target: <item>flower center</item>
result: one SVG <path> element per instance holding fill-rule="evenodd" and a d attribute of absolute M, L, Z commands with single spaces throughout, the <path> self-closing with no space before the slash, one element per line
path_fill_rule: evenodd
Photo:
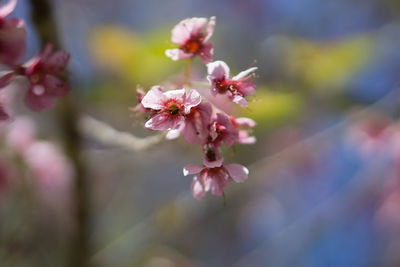
<path fill-rule="evenodd" d="M 187 41 L 182 49 L 187 53 L 195 53 L 199 51 L 200 47 L 200 42 L 197 40 L 190 40 L 188 41 Z"/>
<path fill-rule="evenodd" d="M 39 83 L 39 82 L 41 79 L 41 75 L 37 74 L 33 74 L 30 78 L 30 79 L 33 84 Z"/>
<path fill-rule="evenodd" d="M 167 111 L 172 115 L 178 115 L 180 111 L 180 104 L 173 100 L 169 102 L 166 105 Z"/>

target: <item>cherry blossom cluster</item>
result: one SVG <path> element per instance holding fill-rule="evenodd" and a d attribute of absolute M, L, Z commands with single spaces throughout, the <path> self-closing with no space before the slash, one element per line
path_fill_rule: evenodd
<path fill-rule="evenodd" d="M 165 55 L 174 60 L 188 60 L 189 65 L 193 57 L 199 57 L 206 66 L 208 73 L 207 77 L 209 90 L 209 97 L 201 94 L 201 90 L 192 86 L 189 77 L 182 87 L 170 89 L 156 84 L 146 94 L 142 89 L 137 90 L 139 103 L 135 110 L 146 114 L 148 118 L 144 128 L 157 131 L 165 131 L 167 139 L 173 139 L 181 135 L 189 143 L 201 146 L 204 158 L 201 165 L 190 164 L 183 168 L 184 176 L 195 174 L 191 187 L 192 192 L 195 198 L 202 199 L 208 191 L 215 195 L 224 195 L 224 191 L 231 181 L 242 182 L 248 178 L 249 170 L 240 164 L 225 164 L 221 152 L 221 148 L 224 144 L 230 149 L 235 143 L 244 144 L 251 144 L 256 142 L 255 137 L 251 135 L 251 130 L 256 124 L 251 118 L 237 118 L 219 108 L 215 102 L 210 100 L 218 96 L 224 96 L 229 101 L 246 108 L 248 103 L 246 98 L 255 93 L 256 87 L 253 82 L 254 72 L 257 68 L 253 67 L 241 72 L 231 78 L 229 66 L 223 61 L 213 61 L 214 48 L 213 43 L 209 42 L 215 28 L 215 17 L 208 18 L 190 18 L 180 21 L 172 30 L 172 41 L 179 47 L 166 50 Z"/>
<path fill-rule="evenodd" d="M 8 18 L 15 8 L 17 4 L 17 0 L 9 0 L 6 4 L 0 7 L 0 64 L 5 70 L 0 77 L 0 89 L 4 88 L 11 83 L 14 77 L 19 76 L 24 76 L 30 85 L 25 95 L 25 102 L 33 111 L 40 111 L 51 106 L 57 97 L 63 96 L 69 92 L 69 87 L 63 80 L 63 74 L 70 57 L 69 54 L 63 51 L 53 52 L 53 45 L 47 44 L 41 53 L 25 63 L 21 63 L 25 53 L 26 45 L 26 31 L 24 21 L 18 18 Z M 0 103 L 0 120 L 7 120 L 10 116 L 7 110 L 6 103 Z"/>

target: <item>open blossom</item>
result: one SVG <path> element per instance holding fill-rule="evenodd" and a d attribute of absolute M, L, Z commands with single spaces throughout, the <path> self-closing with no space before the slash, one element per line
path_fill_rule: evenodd
<path fill-rule="evenodd" d="M 18 0 L 9 0 L 8 3 L 0 7 L 0 63 L 5 65 L 14 66 L 18 64 L 24 54 L 26 46 L 26 33 L 25 26 L 23 21 L 17 18 L 12 18 L 6 19 L 7 16 L 12 13 L 16 6 Z"/>
<path fill-rule="evenodd" d="M 206 64 L 212 61 L 213 53 L 213 44 L 208 42 L 213 33 L 215 24 L 215 17 L 211 17 L 208 21 L 206 18 L 198 18 L 194 17 L 183 20 L 174 27 L 172 31 L 172 42 L 178 44 L 180 48 L 166 50 L 166 55 L 173 60 L 180 60 L 192 57 L 197 55 Z"/>
<path fill-rule="evenodd" d="M 211 85 L 211 92 L 214 97 L 218 94 L 224 94 L 228 96 L 231 101 L 240 105 L 243 107 L 247 107 L 248 103 L 247 102 L 246 97 L 254 94 L 256 90 L 256 87 L 252 81 L 253 73 L 258 67 L 253 67 L 241 72 L 237 75 L 229 79 L 230 71 L 228 66 L 225 62 L 221 61 L 214 61 L 214 62 L 207 64 L 208 72 L 207 78 Z"/>
<path fill-rule="evenodd" d="M 229 184 L 231 179 L 238 183 L 242 182 L 248 178 L 249 172 L 247 168 L 239 164 L 233 164 L 223 165 L 222 160 L 220 165 L 212 168 L 202 165 L 189 164 L 182 170 L 185 176 L 192 174 L 197 174 L 194 178 L 191 187 L 192 192 L 195 198 L 200 199 L 204 197 L 206 193 L 211 190 L 211 193 L 215 195 L 222 195 L 225 189 Z"/>
<path fill-rule="evenodd" d="M 42 53 L 27 63 L 23 74 L 27 77 L 30 83 L 30 87 L 25 97 L 26 104 L 32 109 L 36 111 L 40 111 L 51 106 L 55 102 L 56 97 L 60 97 L 65 95 L 69 92 L 70 88 L 61 78 L 62 75 L 70 58 L 69 54 L 63 51 L 58 51 L 53 53 L 53 47 L 49 43 L 42 52 Z"/>
<path fill-rule="evenodd" d="M 228 147 L 230 147 L 238 140 L 239 134 L 238 130 L 235 129 L 229 117 L 221 113 L 217 113 L 216 117 L 215 117 L 210 125 L 210 131 L 209 136 L 208 143 L 212 143 L 215 147 L 220 147 L 224 141 Z"/>
<path fill-rule="evenodd" d="M 256 123 L 253 119 L 243 117 L 239 118 L 234 118 L 236 117 L 231 116 L 230 119 L 234 128 L 238 130 L 238 138 L 237 142 L 241 144 L 253 144 L 256 142 L 256 138 L 254 136 L 250 136 L 251 127 L 252 128 L 256 127 Z"/>
<path fill-rule="evenodd" d="M 196 91 L 191 89 L 189 93 L 185 93 L 185 89 L 173 90 L 164 92 L 160 86 L 153 86 L 143 98 L 141 102 L 144 108 L 153 109 L 155 112 L 147 122 L 146 121 L 145 127 L 153 130 L 161 130 L 177 129 L 181 127 L 185 124 L 185 117 L 190 114 L 192 108 L 198 106 L 201 102 L 201 95 Z"/>

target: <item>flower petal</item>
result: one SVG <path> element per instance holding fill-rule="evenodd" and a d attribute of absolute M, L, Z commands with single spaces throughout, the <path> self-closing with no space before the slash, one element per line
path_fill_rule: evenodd
<path fill-rule="evenodd" d="M 200 93 L 195 90 L 192 89 L 186 96 L 185 94 L 184 103 L 184 112 L 185 114 L 189 114 L 192 107 L 194 107 L 198 106 L 201 102 L 202 99 Z M 182 90 L 184 90 L 183 88 Z"/>
<path fill-rule="evenodd" d="M 200 173 L 204 168 L 204 166 L 203 165 L 189 164 L 184 167 L 183 172 L 184 176 L 186 176 L 188 175 Z"/>
<path fill-rule="evenodd" d="M 9 0 L 8 3 L 0 7 L 0 18 L 2 19 L 4 18 L 13 12 L 17 4 L 17 0 Z"/>
<path fill-rule="evenodd" d="M 185 59 L 193 56 L 195 54 L 191 53 L 186 53 L 182 50 L 177 48 L 175 49 L 168 49 L 165 51 L 165 55 L 175 61 Z"/>
<path fill-rule="evenodd" d="M 169 99 L 175 99 L 179 100 L 184 98 L 185 94 L 185 89 L 176 89 L 178 90 L 173 90 L 167 91 L 163 93 L 164 97 L 165 97 L 164 100 Z"/>
<path fill-rule="evenodd" d="M 209 161 L 205 158 L 203 161 L 204 166 L 206 166 L 208 168 L 214 168 L 222 166 L 223 162 L 224 162 L 224 158 L 222 157 L 220 157 L 220 158 L 214 161 Z"/>
<path fill-rule="evenodd" d="M 141 104 L 146 108 L 155 109 L 153 110 L 158 110 L 162 109 L 163 106 L 162 103 L 164 99 L 164 96 L 162 92 L 162 88 L 159 86 L 153 86 L 142 99 Z"/>
<path fill-rule="evenodd" d="M 53 105 L 55 101 L 55 97 L 51 95 L 46 94 L 46 93 L 39 95 L 35 94 L 34 91 L 34 84 L 27 92 L 25 96 L 25 102 L 32 110 L 37 111 L 41 111 L 52 106 Z"/>
<path fill-rule="evenodd" d="M 250 68 L 246 70 L 241 72 L 232 78 L 232 80 L 239 80 L 244 78 L 250 74 L 251 73 L 257 70 L 259 68 L 255 67 L 251 67 L 253 68 Z"/>
<path fill-rule="evenodd" d="M 235 95 L 232 100 L 233 102 L 238 104 L 243 107 L 246 108 L 248 107 L 248 103 L 246 99 L 244 97 L 237 95 Z"/>
<path fill-rule="evenodd" d="M 214 79 L 219 80 L 224 79 L 229 77 L 230 70 L 227 64 L 223 61 L 213 61 L 215 62 L 208 63 L 207 66 L 208 76 L 209 74 L 210 79 Z"/>
<path fill-rule="evenodd" d="M 194 197 L 199 200 L 203 198 L 205 196 L 206 192 L 204 184 L 199 178 L 198 176 L 195 176 L 191 185 L 191 190 Z"/>
<path fill-rule="evenodd" d="M 248 178 L 249 170 L 245 167 L 239 164 L 229 164 L 224 166 L 225 168 L 228 172 L 230 176 L 235 182 L 239 183 L 244 181 Z"/>
<path fill-rule="evenodd" d="M 213 43 L 209 43 L 207 44 L 203 44 L 197 54 L 203 62 L 205 64 L 207 64 L 211 62 L 213 58 L 214 51 L 214 47 Z"/>
<path fill-rule="evenodd" d="M 241 117 L 239 118 L 235 118 L 235 122 L 240 126 L 245 126 L 250 127 L 252 128 L 256 126 L 256 122 L 253 120 L 249 118 L 245 117 Z"/>
<path fill-rule="evenodd" d="M 156 130 L 160 130 L 162 131 L 167 130 L 171 128 L 171 121 L 169 120 L 169 116 L 166 114 L 158 114 L 154 116 L 145 123 L 145 127 L 149 129 Z"/>
<path fill-rule="evenodd" d="M 203 41 L 204 43 L 208 41 L 211 37 L 214 31 L 215 26 L 216 22 L 216 20 L 215 16 L 214 16 L 210 18 L 206 29 L 206 33 L 205 37 Z"/>

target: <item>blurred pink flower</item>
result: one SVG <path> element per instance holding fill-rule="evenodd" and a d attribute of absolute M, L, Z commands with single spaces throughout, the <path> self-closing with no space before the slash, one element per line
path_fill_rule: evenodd
<path fill-rule="evenodd" d="M 16 6 L 18 0 L 9 0 L 8 3 L 0 7 L 0 64 L 3 64 L 11 66 L 15 66 L 24 54 L 26 45 L 25 41 L 26 37 L 26 32 L 24 22 L 18 18 L 14 18 L 6 19 L 7 16 L 12 13 Z"/>
<path fill-rule="evenodd" d="M 371 114 L 368 118 L 356 123 L 350 127 L 348 135 L 349 141 L 357 147 L 363 156 L 374 156 L 377 152 L 381 151 L 385 151 L 389 142 L 394 132 L 391 126 L 392 122 L 390 119 L 383 115 L 379 114 Z"/>
<path fill-rule="evenodd" d="M 70 89 L 65 82 L 60 79 L 70 58 L 69 54 L 63 51 L 52 52 L 53 48 L 52 44 L 48 44 L 42 52 L 42 53 L 27 63 L 24 75 L 25 74 L 30 82 L 30 87 L 26 95 L 25 100 L 26 104 L 32 109 L 36 111 L 40 111 L 51 106 L 54 102 L 56 97 L 60 97 L 66 95 Z"/>
<path fill-rule="evenodd" d="M 215 17 L 211 17 L 209 21 L 205 18 L 198 18 L 194 17 L 183 20 L 174 27 L 172 31 L 172 42 L 178 44 L 180 48 L 166 50 L 165 54 L 173 60 L 180 60 L 192 57 L 197 55 L 206 64 L 212 61 L 213 53 L 213 44 L 208 42 L 213 33 L 215 24 Z"/>
<path fill-rule="evenodd" d="M 193 90 L 186 94 L 185 89 L 174 90 L 163 92 L 163 89 L 159 86 L 153 86 L 142 99 L 142 103 L 143 107 L 156 111 L 156 113 L 146 122 L 145 127 L 149 129 L 156 130 L 180 129 L 185 123 L 185 118 L 191 111 L 191 109 L 197 106 L 201 103 L 201 96 L 197 91 Z"/>
<path fill-rule="evenodd" d="M 18 117 L 7 125 L 7 127 L 5 135 L 5 139 L 8 146 L 16 151 L 22 155 L 28 150 L 28 148 L 37 140 L 35 139 L 36 131 L 35 126 L 33 120 L 28 117 L 24 117 L 20 116 L 22 117 Z"/>
<path fill-rule="evenodd" d="M 230 119 L 234 128 L 238 130 L 238 138 L 237 142 L 241 144 L 253 144 L 256 142 L 256 138 L 253 136 L 249 136 L 250 128 L 254 128 L 256 126 L 256 122 L 253 120 L 249 118 L 242 117 L 240 118 L 236 118 L 231 116 Z"/>
<path fill-rule="evenodd" d="M 185 176 L 192 174 L 199 174 L 194 177 L 191 187 L 192 193 L 195 198 L 200 199 L 204 197 L 206 193 L 211 190 L 211 193 L 215 195 L 222 195 L 225 189 L 229 184 L 231 179 L 238 183 L 242 182 L 248 178 L 249 172 L 247 168 L 239 164 L 234 164 L 222 165 L 213 168 L 209 168 L 203 165 L 188 164 L 183 170 Z"/>
<path fill-rule="evenodd" d="M 247 100 L 244 98 L 254 94 L 256 90 L 256 87 L 250 78 L 254 77 L 253 76 L 252 72 L 256 71 L 258 67 L 253 67 L 241 72 L 235 76 L 231 79 L 229 78 L 230 70 L 228 66 L 225 62 L 221 61 L 214 61 L 214 62 L 207 64 L 208 72 L 207 78 L 211 85 L 211 92 L 214 97 L 218 94 L 223 94 L 227 95 L 230 100 L 244 107 L 248 106 Z"/>
<path fill-rule="evenodd" d="M 34 143 L 25 151 L 24 156 L 27 165 L 36 179 L 38 179 L 38 183 L 41 189 L 50 194 L 59 192 L 65 190 L 72 176 L 72 169 L 67 159 L 59 149 L 50 142 L 39 141 Z"/>

